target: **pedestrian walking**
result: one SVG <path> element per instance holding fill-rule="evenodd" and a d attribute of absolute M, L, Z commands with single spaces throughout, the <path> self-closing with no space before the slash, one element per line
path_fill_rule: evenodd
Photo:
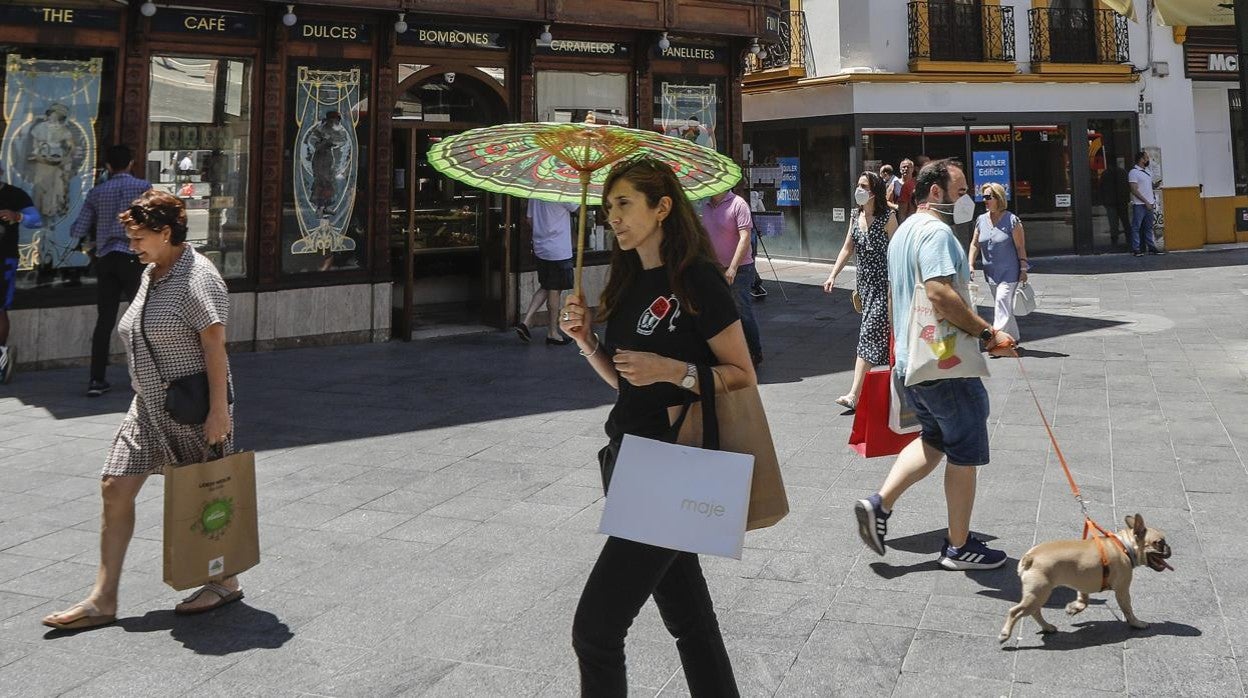
<path fill-rule="evenodd" d="M 898 223 L 902 222 L 916 211 L 916 203 L 914 197 L 916 183 L 915 178 L 916 173 L 914 161 L 905 158 L 899 165 L 901 189 L 895 202 L 897 206 L 897 215 Z"/>
<path fill-rule="evenodd" d="M 888 321 L 888 245 L 898 226 L 893 207 L 886 202 L 886 185 L 882 178 L 868 171 L 859 177 L 854 196 L 856 205 L 843 246 L 823 287 L 826 293 L 832 293 L 837 277 L 852 255 L 857 257 L 856 292 L 862 316 L 856 354 L 854 376 L 850 392 L 836 399 L 836 403 L 850 410 L 855 410 L 868 371 L 873 367 L 888 364 L 890 328 Z"/>
<path fill-rule="evenodd" d="M 19 264 L 19 227 L 36 229 L 42 226 L 42 219 L 29 194 L 20 188 L 5 181 L 5 168 L 0 162 L 0 234 L 0 384 L 8 384 L 14 375 L 16 363 L 16 354 L 8 344 L 11 323 L 8 314 L 14 300 L 16 283 L 16 275 Z"/>
<path fill-rule="evenodd" d="M 44 624 L 58 629 L 79 630 L 114 623 L 118 607 L 118 588 L 125 555 L 135 524 L 135 500 L 148 475 L 163 474 L 164 468 L 206 461 L 214 448 L 227 455 L 233 449 L 231 391 L 226 342 L 229 301 L 226 285 L 212 263 L 186 243 L 186 211 L 180 199 L 166 192 L 148 190 L 120 215 L 132 248 L 145 267 L 137 297 L 122 318 L 119 329 L 125 343 L 135 395 L 110 448 L 102 474 L 101 493 L 103 506 L 99 570 L 94 587 L 83 601 L 43 619 Z M 176 424 L 165 409 L 166 381 L 202 372 L 208 374 L 208 415 L 204 424 Z M 189 614 L 211 610 L 243 597 L 237 577 L 204 586 L 175 607 L 176 613 Z"/>
<path fill-rule="evenodd" d="M 1021 349 L 1021 338 L 1013 307 L 1014 296 L 1020 284 L 1027 283 L 1029 266 L 1023 222 L 1005 207 L 1007 202 L 1004 187 L 998 183 L 987 183 L 980 188 L 987 211 L 976 220 L 976 232 L 971 239 L 968 256 L 972 279 L 978 260 L 994 301 L 993 329 L 1004 331 L 1016 341 L 1016 349 Z"/>
<path fill-rule="evenodd" d="M 106 162 L 109 178 L 95 187 L 87 194 L 82 208 L 71 229 L 71 235 L 78 240 L 94 240 L 94 265 L 97 282 L 97 318 L 92 338 L 90 371 L 87 397 L 97 397 L 112 389 L 106 378 L 110 345 L 120 303 L 123 299 L 133 301 L 145 266 L 131 252 L 126 233 L 118 216 L 126 210 L 137 197 L 151 189 L 150 183 L 129 174 L 134 155 L 128 146 L 117 144 L 106 151 Z"/>
<path fill-rule="evenodd" d="M 1145 250 L 1151 255 L 1161 255 L 1166 253 L 1157 248 L 1154 237 L 1154 230 L 1156 202 L 1151 172 L 1149 171 L 1150 157 L 1147 151 L 1142 150 L 1137 153 L 1136 164 L 1128 176 L 1132 199 L 1132 208 L 1130 240 L 1133 255 L 1138 257 L 1143 255 Z"/>
<path fill-rule="evenodd" d="M 710 239 L 712 247 L 736 298 L 745 335 L 753 363 L 757 365 L 764 361 L 759 329 L 753 310 L 753 298 L 751 291 L 757 277 L 755 259 L 751 250 L 752 219 L 748 203 L 731 190 L 707 199 L 701 213 L 701 221 Z"/>
<path fill-rule="evenodd" d="M 921 426 L 921 435 L 901 451 L 879 491 L 855 503 L 859 535 L 867 547 L 884 556 L 888 521 L 899 498 L 910 487 L 930 475 L 945 458 L 944 488 L 948 513 L 948 532 L 938 560 L 942 567 L 953 570 L 993 569 L 1005 565 L 1006 553 L 991 548 L 969 531 L 976 487 L 977 468 L 989 463 L 988 395 L 980 378 L 956 378 L 930 381 L 905 387 L 905 393 Z M 980 337 L 990 350 L 1003 351 L 1014 345 L 1011 337 L 982 320 L 963 298 L 961 291 L 969 282 L 969 263 L 950 225 L 969 222 L 974 216 L 974 202 L 967 194 L 967 184 L 962 167 L 949 160 L 932 161 L 919 172 L 916 182 L 917 213 L 899 226 L 888 247 L 888 272 L 892 303 L 892 323 L 895 340 L 895 371 L 904 378 L 908 361 L 908 326 L 917 285 L 925 293 L 938 315 L 961 330 Z"/>
<path fill-rule="evenodd" d="M 562 291 L 572 289 L 574 284 L 573 254 L 571 232 L 571 213 L 579 210 L 579 205 L 556 203 L 530 199 L 527 206 L 526 221 L 531 233 L 533 251 L 537 261 L 538 288 L 533 295 L 523 319 L 513 327 L 523 342 L 528 343 L 531 339 L 530 325 L 535 315 L 545 305 L 548 314 L 546 345 L 565 345 L 571 343 L 571 339 L 560 334 L 558 327 L 558 310 L 561 306 L 560 297 Z"/>
<path fill-rule="evenodd" d="M 610 442 L 599 454 L 605 486 L 624 434 L 674 442 L 670 411 L 703 390 L 732 390 L 755 385 L 756 379 L 733 294 L 719 268 L 709 241 L 670 166 L 653 158 L 641 158 L 616 165 L 605 182 L 603 206 L 617 239 L 597 317 L 607 323 L 604 337 L 599 341 L 582 297 L 569 297 L 561 316 L 561 329 L 574 339 L 597 374 L 619 394 L 605 426 Z M 625 636 L 642 606 L 652 596 L 676 644 L 692 696 L 739 696 L 704 575 L 696 555 L 609 536 L 584 587 L 573 623 L 573 645 L 578 659 L 582 696 L 626 697 Z M 712 365 L 724 385 L 699 385 L 698 366 Z"/>

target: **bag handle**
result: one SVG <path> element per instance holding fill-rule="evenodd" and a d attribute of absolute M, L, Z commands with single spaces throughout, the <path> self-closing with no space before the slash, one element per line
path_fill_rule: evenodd
<path fill-rule="evenodd" d="M 697 364 L 696 368 L 698 376 L 700 395 L 689 393 L 679 415 L 671 427 L 673 440 L 678 436 L 690 409 L 694 403 L 700 400 L 702 408 L 702 448 L 709 450 L 719 450 L 720 446 L 718 422 L 716 412 L 716 399 L 715 395 L 717 387 L 716 378 L 717 374 L 711 366 L 704 364 Z"/>

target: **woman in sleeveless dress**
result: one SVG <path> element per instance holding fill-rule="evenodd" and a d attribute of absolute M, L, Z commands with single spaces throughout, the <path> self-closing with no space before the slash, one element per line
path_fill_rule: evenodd
<path fill-rule="evenodd" d="M 851 410 L 855 409 L 868 371 L 873 367 L 887 364 L 889 340 L 887 250 L 889 242 L 898 225 L 893 207 L 886 202 L 886 188 L 882 179 L 873 172 L 865 172 L 860 177 L 854 194 L 857 207 L 853 212 L 849 232 L 832 270 L 824 285 L 824 291 L 830 293 L 835 286 L 835 280 L 852 254 L 857 256 L 857 293 L 860 299 L 862 317 L 856 355 L 854 378 L 850 392 L 838 398 L 835 402 Z"/>
<path fill-rule="evenodd" d="M 1004 331 L 1016 340 L 1016 350 L 1021 349 L 1021 337 L 1018 325 L 1013 313 L 1013 299 L 1018 286 L 1027 281 L 1029 268 L 1025 243 L 1025 233 L 1021 220 L 1006 208 L 1007 202 L 1004 187 L 997 183 L 987 183 L 980 189 L 987 211 L 978 218 L 968 253 L 969 263 L 973 275 L 977 259 L 979 260 L 994 303 L 993 329 Z"/>

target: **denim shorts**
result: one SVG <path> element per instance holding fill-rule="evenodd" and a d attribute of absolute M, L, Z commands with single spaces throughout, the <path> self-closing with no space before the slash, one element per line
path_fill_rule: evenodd
<path fill-rule="evenodd" d="M 959 378 L 924 382 L 905 388 L 921 427 L 921 440 L 946 454 L 949 463 L 968 466 L 983 465 L 989 463 L 989 436 L 987 424 L 989 413 L 989 401 L 986 389 L 979 378 Z"/>

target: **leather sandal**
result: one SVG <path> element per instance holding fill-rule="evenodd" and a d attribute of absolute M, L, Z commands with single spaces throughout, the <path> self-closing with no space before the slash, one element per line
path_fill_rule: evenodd
<path fill-rule="evenodd" d="M 91 601 L 82 601 L 63 611 L 49 615 L 42 620 L 42 625 L 65 631 L 76 631 L 90 629 L 105 626 L 116 622 L 116 614 L 103 614 Z M 83 615 L 68 621 L 58 621 L 53 618 L 67 616 L 77 609 L 82 609 Z"/>
<path fill-rule="evenodd" d="M 850 410 L 856 410 L 856 401 L 852 396 L 847 394 L 840 397 L 835 400 L 836 404 L 840 405 Z"/>
<path fill-rule="evenodd" d="M 243 598 L 243 593 L 241 589 L 232 590 L 218 583 L 210 582 L 186 598 L 175 607 L 175 613 L 181 615 L 192 615 L 211 611 Z M 211 593 L 217 597 L 216 602 L 203 606 L 192 606 L 204 593 Z"/>

